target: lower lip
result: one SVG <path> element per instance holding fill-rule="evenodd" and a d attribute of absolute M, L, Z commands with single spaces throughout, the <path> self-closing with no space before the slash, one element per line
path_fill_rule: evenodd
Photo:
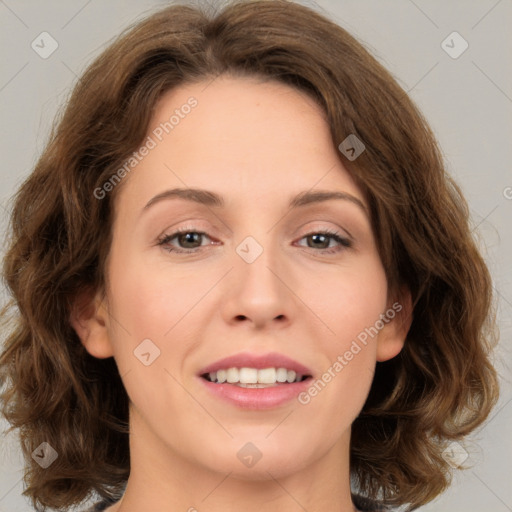
<path fill-rule="evenodd" d="M 306 390 L 310 384 L 311 378 L 298 382 L 273 386 L 265 388 L 245 388 L 230 384 L 219 384 L 213 383 L 201 377 L 199 377 L 208 390 L 216 396 L 240 408 L 258 410 L 271 409 L 282 405 L 297 397 L 298 394 Z"/>

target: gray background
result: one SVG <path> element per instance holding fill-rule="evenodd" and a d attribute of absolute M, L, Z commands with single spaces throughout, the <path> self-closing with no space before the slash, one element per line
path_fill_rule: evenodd
<path fill-rule="evenodd" d="M 511 136 L 512 132 L 512 39 L 507 31 L 512 24 L 512 0 L 506 0 L 338 0 L 302 1 L 328 16 L 359 38 L 392 73 L 424 113 L 439 140 L 449 172 L 457 178 L 470 204 L 473 226 L 493 275 L 498 301 L 501 341 L 495 361 L 501 377 L 502 395 L 487 424 L 470 437 L 468 445 L 470 470 L 456 472 L 450 490 L 421 510 L 425 512 L 450 512 L 512 511 L 512 438 L 509 426 L 512 422 L 511 350 L 512 318 L 512 231 L 510 227 L 512 208 Z M 39 1 L 33 0 L 0 0 L 0 44 L 2 59 L 0 79 L 1 146 L 0 187 L 0 229 L 5 233 L 7 201 L 31 170 L 47 139 L 52 119 L 84 68 L 118 32 L 136 19 L 170 2 L 134 0 L 101 2 L 97 0 Z M 22 461 L 14 433 L 0 440 L 0 511 L 19 512 L 32 510 L 22 496 Z M 30 45 L 42 31 L 48 31 L 58 43 L 58 49 L 47 59 L 41 58 Z M 455 60 L 446 53 L 440 43 L 455 30 L 469 43 L 468 49 Z M 0 421 L 0 431 L 7 426 Z"/>

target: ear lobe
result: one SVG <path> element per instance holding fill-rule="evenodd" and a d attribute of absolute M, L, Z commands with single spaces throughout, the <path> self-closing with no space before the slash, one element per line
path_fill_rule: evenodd
<path fill-rule="evenodd" d="M 385 315 L 388 319 L 387 323 L 379 333 L 377 341 L 377 361 L 386 361 L 394 357 L 399 354 L 403 347 L 413 319 L 413 312 L 412 301 L 410 291 L 405 287 L 401 287 L 399 300 L 393 303 L 387 310 Z"/>
<path fill-rule="evenodd" d="M 80 293 L 75 299 L 71 308 L 69 319 L 71 325 L 89 354 L 95 357 L 103 359 L 113 356 L 113 349 L 108 335 L 107 322 L 108 315 L 103 304 L 102 296 L 99 292 L 94 296 L 90 289 Z"/>

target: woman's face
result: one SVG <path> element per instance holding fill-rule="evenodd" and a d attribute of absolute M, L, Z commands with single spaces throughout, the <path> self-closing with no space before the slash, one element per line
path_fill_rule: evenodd
<path fill-rule="evenodd" d="M 100 329 L 92 329 L 85 346 L 96 357 L 114 356 L 131 402 L 131 428 L 146 451 L 166 461 L 179 460 L 209 470 L 246 478 L 264 478 L 289 474 L 327 457 L 347 459 L 351 424 L 358 415 L 369 392 L 376 362 L 394 357 L 404 345 L 389 314 L 399 310 L 386 302 L 387 282 L 374 239 L 364 196 L 344 167 L 320 108 L 309 98 L 283 84 L 222 76 L 211 82 L 183 86 L 164 95 L 157 106 L 138 165 L 128 171 L 116 200 L 113 240 L 108 262 L 109 290 Z M 211 383 L 201 375 L 210 371 L 212 379 L 249 381 L 249 388 L 232 383 Z M 321 191 L 340 194 L 325 201 L 312 195 Z M 309 378 L 299 383 L 275 382 L 300 378 L 301 373 Z M 257 378 L 268 387 L 255 388 L 250 385 Z M 248 368 L 239 372 L 229 368 Z"/>

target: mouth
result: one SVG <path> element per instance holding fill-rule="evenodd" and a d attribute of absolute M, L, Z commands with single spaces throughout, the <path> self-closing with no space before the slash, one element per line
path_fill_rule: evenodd
<path fill-rule="evenodd" d="M 204 379 L 215 384 L 230 384 L 244 388 L 263 388 L 280 386 L 304 381 L 313 377 L 308 374 L 304 375 L 293 370 L 283 367 L 272 367 L 260 369 L 251 367 L 231 367 L 206 373 L 199 375 Z"/>
<path fill-rule="evenodd" d="M 276 353 L 257 355 L 246 353 L 241 353 L 215 362 L 200 370 L 198 376 L 211 396 L 228 403 L 236 408 L 258 410 L 271 409 L 288 404 L 309 386 L 314 374 L 309 368 L 286 356 Z"/>

